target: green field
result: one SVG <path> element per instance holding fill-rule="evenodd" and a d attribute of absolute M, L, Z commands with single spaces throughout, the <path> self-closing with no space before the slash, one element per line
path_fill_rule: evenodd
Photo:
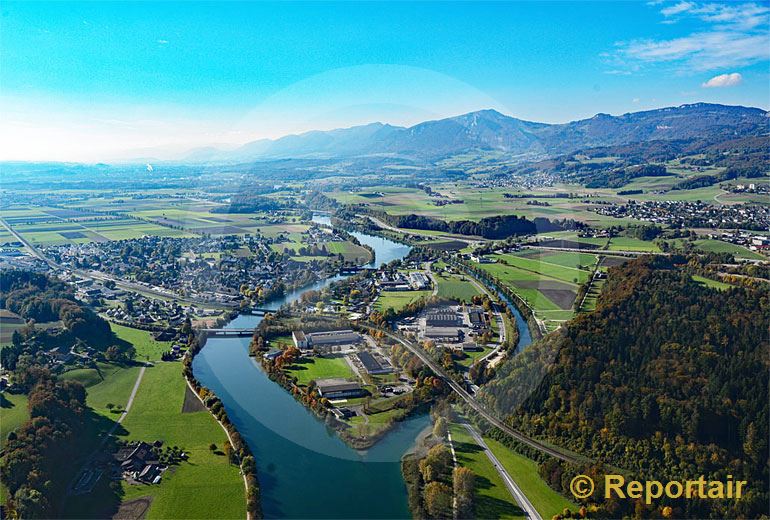
<path fill-rule="evenodd" d="M 287 371 L 291 375 L 297 377 L 298 384 L 302 385 L 306 385 L 313 380 L 332 378 L 341 378 L 345 379 L 354 377 L 354 373 L 343 355 L 332 355 L 324 357 L 304 357 L 292 365 Z"/>
<path fill-rule="evenodd" d="M 4 444 L 9 433 L 17 428 L 28 419 L 28 415 L 27 404 L 28 400 L 26 395 L 22 394 L 10 394 L 3 391 L 0 395 L 0 447 Z"/>
<path fill-rule="evenodd" d="M 28 399 L 26 395 L 22 394 L 10 394 L 3 391 L 0 395 L 0 450 L 4 445 L 9 433 L 22 425 L 28 418 Z M 5 486 L 0 483 L 0 505 L 5 503 L 7 499 L 7 492 Z"/>
<path fill-rule="evenodd" d="M 642 240 L 628 237 L 613 237 L 610 241 L 609 250 L 614 251 L 625 251 L 660 252 L 660 250 L 658 246 L 652 242 Z"/>
<path fill-rule="evenodd" d="M 147 369 L 132 408 L 122 424 L 126 431 L 123 438 L 148 441 L 162 440 L 165 445 L 178 446 L 190 455 L 189 461 L 182 463 L 172 471 L 166 472 L 160 485 L 149 486 L 124 484 L 124 502 L 135 498 L 152 496 L 152 504 L 147 518 L 245 518 L 244 486 L 237 467 L 229 464 L 224 456 L 213 453 L 208 449 L 211 442 L 221 447 L 227 439 L 225 433 L 208 411 L 181 413 L 186 384 L 181 374 L 181 364 L 161 362 L 155 366 Z"/>
<path fill-rule="evenodd" d="M 465 281 L 462 276 L 442 274 L 433 274 L 438 284 L 438 288 L 437 297 L 452 299 L 459 301 L 470 302 L 472 298 L 480 293 L 477 287 L 466 278 Z"/>
<path fill-rule="evenodd" d="M 138 366 L 125 367 L 107 363 L 98 363 L 96 368 L 77 369 L 66 372 L 61 375 L 61 379 L 78 381 L 87 388 L 87 404 L 98 413 L 108 417 L 117 418 L 118 410 L 112 411 L 106 407 L 109 403 L 123 408 L 127 402 L 140 370 Z"/>
<path fill-rule="evenodd" d="M 482 449 L 473 439 L 463 426 L 456 424 L 451 424 L 450 429 L 457 458 L 459 464 L 472 470 L 475 475 L 475 493 L 474 502 L 476 518 L 495 519 L 526 518 L 526 516 L 514 499 L 494 466 Z"/>
<path fill-rule="evenodd" d="M 433 291 L 425 290 L 423 291 L 382 291 L 379 296 L 375 304 L 374 308 L 380 312 L 384 312 L 388 308 L 392 308 L 396 312 L 402 309 L 407 305 L 424 297 L 429 298 Z"/>
<path fill-rule="evenodd" d="M 111 329 L 119 339 L 126 341 L 132 344 L 136 350 L 136 360 L 141 361 L 151 361 L 160 360 L 162 352 L 170 350 L 172 342 L 166 341 L 156 341 L 149 332 L 112 323 L 110 323 Z"/>
<path fill-rule="evenodd" d="M 767 260 L 768 258 L 758 253 L 756 253 L 744 247 L 719 240 L 704 239 L 702 240 L 696 240 L 695 243 L 696 247 L 701 250 L 707 252 L 717 252 L 715 253 L 725 252 L 730 253 L 739 258 L 753 259 L 758 260 Z"/>
<path fill-rule="evenodd" d="M 566 507 L 575 512 L 579 507 L 555 491 L 539 476 L 537 463 L 512 451 L 497 440 L 485 437 L 484 440 L 503 466 L 544 519 L 549 519 L 558 514 L 562 513 Z"/>
<path fill-rule="evenodd" d="M 225 433 L 208 411 L 182 413 L 186 384 L 181 372 L 181 362 L 158 362 L 162 352 L 168 348 L 167 342 L 155 342 L 149 332 L 110 324 L 121 339 L 131 341 L 143 356 L 157 363 L 146 369 L 131 409 L 116 433 L 124 439 L 149 441 L 162 440 L 165 445 L 178 446 L 191 455 L 190 459 L 164 473 L 162 482 L 158 485 L 129 485 L 123 482 L 123 503 L 141 497 L 151 497 L 152 502 L 146 518 L 242 518 L 246 515 L 243 483 L 237 467 L 228 464 L 224 456 L 212 453 L 208 447 L 212 442 L 221 447 L 226 439 Z M 98 413 L 114 420 L 119 415 L 106 410 L 107 402 L 125 407 L 140 370 L 138 366 L 123 367 L 101 363 L 98 369 L 80 369 L 67 372 L 61 377 L 79 381 L 87 386 L 87 403 Z M 102 514 L 105 507 L 109 507 L 109 493 L 96 492 L 69 502 L 70 517 L 85 517 Z"/>
<path fill-rule="evenodd" d="M 726 283 L 701 276 L 697 275 L 693 275 L 692 278 L 695 281 L 707 287 L 713 288 L 719 290 L 725 290 L 733 288 L 733 286 Z"/>

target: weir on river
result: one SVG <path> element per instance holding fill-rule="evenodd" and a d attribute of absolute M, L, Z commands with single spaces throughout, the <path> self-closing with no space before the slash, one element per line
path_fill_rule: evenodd
<path fill-rule="evenodd" d="M 335 433 L 280 386 L 269 379 L 255 360 L 248 355 L 249 337 L 210 337 L 193 362 L 194 374 L 201 384 L 211 389 L 222 400 L 229 417 L 253 452 L 257 465 L 263 511 L 266 518 L 410 518 L 406 490 L 400 471 L 400 459 L 413 444 L 417 434 L 430 424 L 428 416 L 422 415 L 406 419 L 368 451 L 357 451 L 346 445 Z M 369 266 L 375 267 L 407 255 L 410 247 L 379 237 L 353 232 L 353 236 L 375 251 L 375 259 Z M 265 305 L 270 310 L 297 299 L 307 290 L 317 290 L 343 277 L 339 275 L 287 294 Z M 262 316 L 240 315 L 223 329 L 253 329 L 262 320 Z M 329 225 L 328 217 L 314 217 L 314 221 Z"/>

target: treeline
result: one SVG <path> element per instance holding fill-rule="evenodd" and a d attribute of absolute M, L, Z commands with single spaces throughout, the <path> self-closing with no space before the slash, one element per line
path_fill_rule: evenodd
<path fill-rule="evenodd" d="M 403 215 L 391 215 L 385 212 L 372 212 L 379 219 L 392 226 L 409 229 L 429 230 L 471 236 L 479 236 L 489 239 L 503 239 L 513 236 L 534 234 L 538 232 L 559 230 L 562 228 L 555 225 L 546 219 L 539 219 L 539 221 L 531 221 L 524 217 L 519 217 L 515 215 L 504 215 L 484 218 L 477 222 L 465 220 L 455 221 L 446 221 L 426 216 L 413 214 Z"/>
<path fill-rule="evenodd" d="M 17 383 L 28 391 L 29 420 L 8 436 L 0 471 L 0 479 L 9 491 L 6 513 L 21 518 L 60 518 L 60 510 L 67 488 L 79 469 L 77 462 L 87 450 L 86 419 L 87 410 L 85 389 L 80 383 L 69 381 L 58 381 L 45 369 L 34 367 L 17 376 Z"/>
<path fill-rule="evenodd" d="M 236 194 L 231 197 L 229 205 L 219 206 L 209 210 L 213 213 L 247 213 L 277 211 L 285 208 L 278 200 L 267 197 L 254 194 Z"/>
<path fill-rule="evenodd" d="M 207 408 L 227 431 L 231 444 L 231 450 L 229 450 L 230 462 L 239 466 L 245 480 L 246 488 L 246 497 L 247 511 L 252 519 L 262 518 L 262 513 L 260 497 L 260 489 L 257 472 L 256 462 L 250 449 L 230 420 L 220 399 L 207 388 L 201 385 L 194 375 L 192 367 L 194 358 L 201 350 L 206 341 L 206 334 L 197 333 L 190 336 L 188 342 L 189 355 L 183 358 L 183 375 Z"/>
<path fill-rule="evenodd" d="M 476 476 L 470 468 L 454 465 L 453 457 L 447 443 L 448 426 L 453 415 L 447 401 L 439 401 L 431 412 L 434 425 L 430 435 L 422 439 L 416 451 L 403 457 L 401 467 L 408 494 L 409 507 L 414 519 L 462 519 L 475 518 L 475 498 Z"/>
<path fill-rule="evenodd" d="M 738 287 L 722 292 L 693 282 L 685 268 L 687 257 L 642 258 L 610 269 L 596 312 L 579 315 L 555 334 L 551 334 L 528 349 L 498 366 L 498 377 L 484 386 L 483 400 L 515 428 L 630 472 L 636 479 L 685 480 L 704 475 L 707 480 L 724 480 L 726 474 L 749 482 L 750 492 L 741 500 L 676 500 L 664 498 L 651 505 L 626 501 L 600 503 L 596 516 L 616 517 L 633 514 L 638 517 L 661 517 L 665 511 L 677 518 L 754 517 L 768 514 L 768 400 L 764 390 L 768 387 L 767 324 L 770 320 L 770 306 L 766 290 Z M 546 478 L 565 494 L 571 467 L 550 461 Z"/>

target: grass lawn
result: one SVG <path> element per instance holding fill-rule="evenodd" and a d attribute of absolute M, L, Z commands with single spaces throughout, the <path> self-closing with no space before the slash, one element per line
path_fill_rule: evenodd
<path fill-rule="evenodd" d="M 507 254 L 502 255 L 492 255 L 496 260 L 501 261 L 518 268 L 568 283 L 582 283 L 586 281 L 590 275 L 590 272 L 576 268 L 577 262 L 570 267 L 549 262 L 547 257 L 540 259 L 535 259 Z"/>
<path fill-rule="evenodd" d="M 472 297 L 481 294 L 474 284 L 457 276 L 441 274 L 436 274 L 435 277 L 438 283 L 438 290 L 437 295 L 442 298 L 446 298 L 461 301 L 470 302 Z"/>
<path fill-rule="evenodd" d="M 493 519 L 527 518 L 511 495 L 497 471 L 482 449 L 476 443 L 462 425 L 452 424 L 450 429 L 457 458 L 459 464 L 472 470 L 475 475 L 475 517 Z"/>
<path fill-rule="evenodd" d="M 658 246 L 652 242 L 642 240 L 628 237 L 612 237 L 610 243 L 609 250 L 616 251 L 621 251 L 626 250 L 631 251 L 654 252 L 661 252 Z"/>
<path fill-rule="evenodd" d="M 382 291 L 375 304 L 375 309 L 383 313 L 388 308 L 393 308 L 395 312 L 402 309 L 407 305 L 423 297 L 428 298 L 432 295 L 432 291 L 427 290 L 425 291 Z"/>
<path fill-rule="evenodd" d="M 169 351 L 173 342 L 163 341 L 156 341 L 150 332 L 116 324 L 110 323 L 111 328 L 118 338 L 133 344 L 136 350 L 136 360 L 141 361 L 156 361 L 161 359 L 161 354 L 165 351 Z"/>
<path fill-rule="evenodd" d="M 4 444 L 9 433 L 17 428 L 28 419 L 27 396 L 23 394 L 11 394 L 4 392 L 0 394 L 0 447 Z"/>
<path fill-rule="evenodd" d="M 297 377 L 299 385 L 306 385 L 313 380 L 332 378 L 341 378 L 345 379 L 354 377 L 353 372 L 343 355 L 333 355 L 326 357 L 304 357 L 292 365 L 287 371 L 291 375 Z"/>
<path fill-rule="evenodd" d="M 547 519 L 561 513 L 566 508 L 576 511 L 579 507 L 548 486 L 546 482 L 539 476 L 537 463 L 511 450 L 495 439 L 484 437 L 485 441 L 489 447 L 543 518 Z"/>
<path fill-rule="evenodd" d="M 741 246 L 718 240 L 705 239 L 694 241 L 697 248 L 706 252 L 726 252 L 731 253 L 735 256 L 741 258 L 761 260 L 766 260 L 767 258 L 761 255 Z"/>
<path fill-rule="evenodd" d="M 190 455 L 189 460 L 165 473 L 160 485 L 151 486 L 122 484 L 125 492 L 124 501 L 151 495 L 153 499 L 147 518 L 245 518 L 244 486 L 237 467 L 229 464 L 224 456 L 212 453 L 208 447 L 213 442 L 220 448 L 226 440 L 226 435 L 208 411 L 181 413 L 186 384 L 181 374 L 182 366 L 179 362 L 162 362 L 147 369 L 132 407 L 122 425 L 127 431 L 124 438 L 148 441 L 163 440 L 166 445 L 179 446 Z"/>
<path fill-rule="evenodd" d="M 97 363 L 98 368 L 76 369 L 63 373 L 60 378 L 78 381 L 87 388 L 87 404 L 98 413 L 111 418 L 117 418 L 118 412 L 112 412 L 107 408 L 108 404 L 118 405 L 121 409 L 126 405 L 140 370 L 139 366 L 122 366 L 106 363 Z"/>
<path fill-rule="evenodd" d="M 697 275 L 693 275 L 692 279 L 697 282 L 708 287 L 713 288 L 719 290 L 726 290 L 735 287 L 726 283 L 701 276 Z"/>

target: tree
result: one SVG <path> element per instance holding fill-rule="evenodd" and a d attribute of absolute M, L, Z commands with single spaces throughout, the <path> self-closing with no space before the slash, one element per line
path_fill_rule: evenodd
<path fill-rule="evenodd" d="M 453 489 L 456 501 L 458 518 L 472 518 L 474 505 L 475 474 L 469 468 L 463 467 L 455 467 L 453 474 Z"/>
<path fill-rule="evenodd" d="M 452 501 L 451 490 L 446 484 L 441 482 L 429 482 L 424 489 L 424 498 L 426 509 L 430 518 L 451 518 Z"/>
<path fill-rule="evenodd" d="M 216 451 L 217 449 L 217 447 L 215 443 L 211 443 L 209 446 L 209 450 L 212 452 Z"/>
<path fill-rule="evenodd" d="M 446 438 L 448 430 L 447 425 L 446 419 L 443 417 L 438 417 L 434 423 L 433 434 L 436 438 L 442 439 Z"/>

